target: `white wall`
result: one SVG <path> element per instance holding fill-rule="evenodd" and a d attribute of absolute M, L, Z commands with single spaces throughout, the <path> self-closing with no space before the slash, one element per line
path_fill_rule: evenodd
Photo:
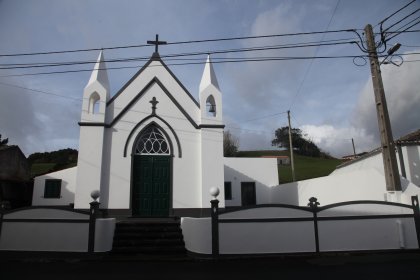
<path fill-rule="evenodd" d="M 365 169 L 338 173 L 334 173 L 328 176 L 312 179 L 289 183 L 280 185 L 273 188 L 271 193 L 272 203 L 284 203 L 288 204 L 305 206 L 309 203 L 309 198 L 316 197 L 321 205 L 325 205 L 340 202 L 356 200 L 398 201 L 411 204 L 411 200 L 409 196 L 397 192 L 393 194 L 386 191 L 384 175 L 375 168 L 369 168 Z M 403 189 L 411 188 L 415 185 L 406 180 L 402 180 Z"/>
<path fill-rule="evenodd" d="M 202 254 L 211 254 L 212 247 L 211 224 L 211 218 L 198 218 L 182 217 L 181 220 L 181 226 L 184 240 L 186 249 L 191 252 Z"/>
<path fill-rule="evenodd" d="M 256 194 L 257 204 L 270 203 L 270 195 L 272 187 L 278 185 L 278 175 L 277 160 L 274 158 L 232 158 L 224 157 L 224 169 L 225 177 L 224 182 L 232 182 L 232 200 L 226 200 L 226 206 L 241 206 L 241 182 L 255 182 L 256 188 Z"/>
<path fill-rule="evenodd" d="M 415 145 L 417 146 L 408 146 L 402 147 L 402 150 L 404 159 L 406 175 L 409 180 L 419 187 L 420 187 L 420 145 Z"/>
<path fill-rule="evenodd" d="M 101 218 L 96 220 L 95 237 L 95 246 L 94 251 L 97 252 L 107 252 L 112 250 L 113 241 L 114 235 L 115 230 L 116 220 L 115 218 Z"/>
<path fill-rule="evenodd" d="M 415 234 L 415 229 L 414 220 L 410 218 L 399 219 L 392 218 L 388 219 L 368 220 L 325 221 L 320 221 L 318 225 L 320 240 L 320 251 L 346 251 L 369 250 L 404 249 L 418 249 L 418 245 L 417 238 Z"/>
<path fill-rule="evenodd" d="M 256 219 L 247 223 L 219 223 L 219 246 L 220 254 L 255 254 L 316 252 L 313 220 L 305 221 L 264 222 L 257 219 L 272 218 L 313 218 L 313 213 L 304 210 L 287 208 L 263 207 L 223 214 L 219 215 L 219 220 L 228 219 Z M 319 246 L 321 252 L 330 251 L 373 250 L 394 249 L 417 249 L 418 245 L 415 226 L 413 218 L 387 218 L 383 219 L 333 220 L 318 220 Z M 181 224 L 187 250 L 195 253 L 206 254 L 211 254 L 211 218 L 183 218 Z M 337 207 L 318 212 L 318 217 L 334 217 L 366 215 L 413 214 L 411 209 L 387 205 L 365 204 L 363 205 L 350 205 Z"/>
<path fill-rule="evenodd" d="M 403 146 L 401 147 L 404 163 L 406 174 L 406 178 L 414 184 L 420 187 L 420 145 L 411 145 L 409 146 Z M 371 156 L 350 162 L 337 169 L 329 175 L 340 174 L 356 170 L 360 170 L 369 168 L 373 168 L 377 169 L 380 173 L 384 174 L 383 160 L 381 152 L 378 152 Z M 400 159 L 398 153 L 396 155 L 398 168 L 400 176 L 402 174 L 401 170 Z"/>
<path fill-rule="evenodd" d="M 140 131 L 152 122 L 156 123 L 164 129 L 172 143 L 173 151 L 172 182 L 173 208 L 202 208 L 201 202 L 200 157 L 200 130 L 195 129 L 160 87 L 155 84 L 131 108 L 113 127 L 107 131 L 107 140 L 105 148 L 109 157 L 104 166 L 102 193 L 101 206 L 111 209 L 128 209 L 130 205 L 131 190 L 130 186 L 131 182 L 132 152 L 136 137 Z M 174 130 L 180 142 L 182 154 L 179 158 L 179 150 L 175 136 L 166 124 L 156 117 L 151 118 L 141 125 L 135 128 L 140 121 L 151 114 L 152 110 L 149 101 L 155 96 L 158 102 L 156 114 L 165 119 Z M 134 131 L 128 143 L 127 154 L 124 158 L 124 147 L 131 131 Z M 189 97 L 183 92 L 179 92 L 177 97 L 182 100 Z M 172 92 L 174 96 L 178 92 Z M 138 94 L 138 89 L 134 92 Z M 125 91 L 121 96 L 125 96 Z M 114 105 L 119 107 L 123 105 Z"/>
<path fill-rule="evenodd" d="M 82 126 L 80 129 L 79 152 L 77 165 L 79 169 L 77 176 L 77 181 L 75 199 L 75 208 L 88 209 L 91 201 L 90 193 L 94 190 L 100 190 L 102 182 L 101 181 L 103 152 L 104 134 L 104 126 Z"/>
<path fill-rule="evenodd" d="M 418 245 L 415 226 L 413 218 L 388 218 L 384 219 L 343 220 L 339 221 L 319 221 L 318 224 L 320 240 L 320 250 L 323 251 L 372 250 L 395 249 L 417 249 Z M 391 205 L 365 204 L 357 204 L 353 205 L 346 205 L 328 209 L 318 212 L 318 217 L 352 216 L 356 216 L 409 214 L 414 214 L 412 209 Z"/>
<path fill-rule="evenodd" d="M 37 209 L 27 209 L 19 211 L 15 211 L 4 215 L 0 240 L 0 250 L 33 251 L 54 251 L 77 252 L 88 252 L 89 222 L 89 215 L 64 210 L 39 208 Z M 96 223 L 95 240 L 95 252 L 105 252 L 111 250 L 115 226 L 115 219 L 97 219 Z M 65 219 L 74 219 L 86 221 L 87 222 L 78 222 L 66 223 Z M 8 219 L 22 219 L 25 221 L 19 222 L 8 222 Z M 56 222 L 45 222 L 52 219 L 61 219 L 64 221 Z M 27 220 L 35 220 L 30 222 Z"/>
<path fill-rule="evenodd" d="M 67 206 L 71 203 L 74 203 L 76 185 L 77 171 L 77 167 L 74 167 L 47 174 L 40 176 L 34 178 L 34 184 L 32 204 L 34 206 Z M 61 188 L 61 198 L 44 198 L 45 180 L 48 179 L 62 179 Z"/>
<path fill-rule="evenodd" d="M 270 223 L 264 222 L 240 223 L 223 223 L 219 224 L 219 240 L 221 254 L 256 254 L 277 253 L 300 252 L 312 252 L 315 250 L 314 235 L 314 227 L 312 221 L 301 221 L 297 222 Z M 218 219 L 251 219 L 274 218 L 309 218 L 313 217 L 312 212 L 289 208 L 265 207 L 261 208 L 249 209 L 220 215 Z"/>
<path fill-rule="evenodd" d="M 88 223 L 67 223 L 17 222 L 9 223 L 5 220 L 2 227 L 2 234 L 0 238 L 0 250 L 7 250 L 34 251 L 58 251 L 81 252 L 86 252 L 88 244 Z"/>
<path fill-rule="evenodd" d="M 218 199 L 220 202 L 218 207 L 225 207 L 224 190 L 224 177 L 225 179 L 223 163 L 224 160 L 223 155 L 223 129 L 203 129 L 201 131 L 201 178 L 202 200 L 202 207 L 206 208 L 210 207 L 210 202 L 212 198 L 209 192 L 212 187 L 217 187 L 221 190 Z"/>

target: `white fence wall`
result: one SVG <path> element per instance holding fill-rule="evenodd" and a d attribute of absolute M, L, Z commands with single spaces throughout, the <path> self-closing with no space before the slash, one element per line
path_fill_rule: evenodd
<path fill-rule="evenodd" d="M 322 221 L 318 221 L 320 251 L 348 251 L 371 250 L 409 249 L 419 249 L 416 238 L 414 220 L 411 218 L 398 219 L 394 218 L 389 219 L 361 220 Z M 400 224 L 403 230 L 399 230 Z"/>
<path fill-rule="evenodd" d="M 66 252 L 88 252 L 89 228 L 89 214 L 81 213 L 59 209 L 37 208 L 31 208 L 4 214 L 1 224 L 0 239 L 0 250 L 19 251 L 43 251 Z M 95 252 L 105 252 L 111 250 L 115 225 L 115 219 L 96 219 L 95 242 Z"/>
<path fill-rule="evenodd" d="M 380 250 L 405 249 L 419 249 L 413 210 L 402 205 L 382 202 L 365 202 L 358 204 L 331 205 L 317 209 L 318 242 L 320 252 L 337 251 Z M 289 206 L 260 205 L 256 208 L 251 208 L 219 215 L 219 254 L 259 254 L 282 253 L 316 252 L 315 222 L 313 212 L 308 208 L 300 208 Z M 183 218 L 181 224 L 187 249 L 191 252 L 202 254 L 212 254 L 212 235 L 211 218 Z"/>
<path fill-rule="evenodd" d="M 193 218 L 185 217 L 181 219 L 181 226 L 183 234 L 186 249 L 191 252 L 202 254 L 211 254 L 212 245 L 211 226 L 211 218 Z"/>
<path fill-rule="evenodd" d="M 256 254 L 279 253 L 306 252 L 315 252 L 314 231 L 314 227 L 312 222 L 288 222 L 274 223 L 258 222 L 252 223 L 228 223 L 219 225 L 219 241 L 221 254 Z"/>

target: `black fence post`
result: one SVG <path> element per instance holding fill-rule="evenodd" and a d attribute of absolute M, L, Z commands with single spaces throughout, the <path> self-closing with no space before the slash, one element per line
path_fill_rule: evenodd
<path fill-rule="evenodd" d="M 417 194 L 416 196 L 411 196 L 413 210 L 414 214 L 414 219 L 416 231 L 416 233 L 419 249 L 420 247 L 420 217 L 419 202 Z"/>
<path fill-rule="evenodd" d="M 308 206 L 311 208 L 313 215 L 314 225 L 315 243 L 316 249 L 316 253 L 318 253 L 320 252 L 319 248 L 319 244 L 318 225 L 318 219 L 317 215 L 319 202 L 317 202 L 317 198 L 313 197 L 312 196 L 309 200 Z"/>
<path fill-rule="evenodd" d="M 2 201 L 1 203 L 0 201 L 0 240 L 1 238 L 2 229 L 3 219 L 5 210 L 5 206 Z"/>
<path fill-rule="evenodd" d="M 88 248 L 88 252 L 90 253 L 93 253 L 95 248 L 95 232 L 97 215 L 99 208 L 100 203 L 95 200 L 90 203 L 90 211 L 89 230 Z"/>
<path fill-rule="evenodd" d="M 210 200 L 211 204 L 211 216 L 212 236 L 212 258 L 217 259 L 219 255 L 219 232 L 218 211 L 218 207 L 219 201 L 216 199 Z"/>

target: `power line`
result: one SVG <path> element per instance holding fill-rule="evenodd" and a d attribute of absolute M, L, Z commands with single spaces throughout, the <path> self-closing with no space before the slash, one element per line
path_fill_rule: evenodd
<path fill-rule="evenodd" d="M 420 30 L 407 30 L 403 32 L 399 31 L 389 31 L 385 32 L 388 34 L 399 33 L 415 33 L 420 32 Z"/>
<path fill-rule="evenodd" d="M 242 121 L 243 122 L 249 122 L 262 119 L 269 118 L 283 114 L 286 114 L 287 112 L 288 111 L 285 111 L 281 112 L 273 114 L 260 117 L 255 118 Z"/>
<path fill-rule="evenodd" d="M 365 55 L 342 55 L 340 56 L 316 56 L 318 57 L 311 56 L 303 57 L 305 56 L 297 57 L 279 57 L 257 58 L 259 57 L 242 59 L 228 58 L 226 60 L 214 61 L 211 64 L 230 63 L 253 62 L 281 61 L 305 60 L 308 59 L 337 59 L 360 58 L 365 58 L 369 56 Z M 39 75 L 62 74 L 68 73 L 91 72 L 93 69 L 79 69 L 77 70 L 68 70 L 60 71 L 44 72 L 32 73 L 18 74 L 4 75 L 0 76 L 1 77 L 7 77 L 30 76 Z M 100 68 L 96 70 L 113 70 L 139 68 L 143 67 L 143 65 L 139 65 L 135 66 L 130 66 L 114 67 Z M 198 65 L 205 64 L 205 60 L 201 62 L 193 62 L 165 64 L 168 66 L 175 66 Z M 420 53 L 406 53 L 397 55 L 401 56 L 420 54 Z M 149 67 L 161 67 L 161 65 L 149 65 Z M 384 55 L 377 57 L 386 57 Z"/>
<path fill-rule="evenodd" d="M 325 31 L 303 32 L 292 33 L 274 34 L 268 35 L 250 36 L 238 37 L 220 38 L 214 39 L 194 40 L 174 42 L 168 42 L 167 45 L 189 44 L 194 43 L 202 43 L 224 41 L 241 40 L 256 39 L 267 38 L 280 37 L 299 36 L 319 34 L 328 33 L 333 33 L 352 32 L 357 29 L 342 29 L 340 30 Z M 147 44 L 141 44 L 137 45 L 132 45 L 120 46 L 97 48 L 80 49 L 72 50 L 51 51 L 24 53 L 0 54 L 0 57 L 5 57 L 28 56 L 40 55 L 59 54 L 67 53 L 84 52 L 106 50 L 122 49 L 133 48 L 147 47 L 152 46 Z"/>
<path fill-rule="evenodd" d="M 309 64 L 305 72 L 302 80 L 299 85 L 298 89 L 296 93 L 293 97 L 291 103 L 289 107 L 289 112 L 293 105 L 295 100 L 300 93 L 307 77 L 312 67 L 314 59 L 312 59 Z M 327 32 L 329 28 L 335 14 L 339 5 L 340 1 L 341 0 L 338 0 L 331 16 L 326 28 Z M 315 56 L 318 54 L 319 50 L 319 46 L 318 46 L 315 52 Z M 322 35 L 321 42 L 324 38 L 326 33 L 324 33 Z"/>
<path fill-rule="evenodd" d="M 401 11 L 407 7 L 415 2 L 417 0 L 413 0 L 401 8 L 394 12 L 390 15 L 384 19 L 380 22 L 377 24 L 382 24 L 393 16 Z"/>
<path fill-rule="evenodd" d="M 402 33 L 403 33 L 412 27 L 413 27 L 418 24 L 420 23 L 420 20 L 418 20 L 418 21 L 408 27 L 402 31 L 396 33 L 392 36 L 386 39 L 386 41 L 388 41 L 401 34 Z"/>
<path fill-rule="evenodd" d="M 383 32 L 385 32 L 393 27 L 398 24 L 402 22 L 403 21 L 416 13 L 420 10 L 420 8 L 416 10 L 408 15 L 404 17 L 398 21 L 394 23 L 382 31 Z"/>
<path fill-rule="evenodd" d="M 355 41 L 348 41 L 356 38 L 349 38 L 345 39 L 324 40 L 300 43 L 295 43 L 276 45 L 263 46 L 248 48 L 242 48 L 223 50 L 189 53 L 175 54 L 171 54 L 160 56 L 169 60 L 198 60 L 194 58 L 176 58 L 177 56 L 200 55 L 206 55 L 210 53 L 226 53 L 246 51 L 257 51 L 266 50 L 287 48 L 298 47 L 305 47 L 324 46 L 342 44 L 351 44 Z M 44 62 L 34 63 L 0 64 L 0 66 L 7 66 L 5 67 L 1 67 L 0 69 L 7 69 L 30 68 L 48 67 L 67 66 L 85 64 L 95 64 L 97 61 L 72 61 L 68 62 Z M 149 57 L 131 57 L 129 58 L 124 58 L 112 59 L 104 60 L 104 62 L 109 63 L 132 62 L 139 61 L 146 61 L 150 59 Z M 217 58 L 212 57 L 212 60 L 217 59 Z"/>
<path fill-rule="evenodd" d="M 5 86 L 18 88 L 27 90 L 40 93 L 54 96 L 64 98 L 70 99 L 78 101 L 82 101 L 82 98 L 78 98 L 67 96 L 62 95 L 54 93 L 41 90 L 34 89 L 26 87 L 16 85 L 2 82 L 0 82 L 1 85 L 5 85 Z"/>
<path fill-rule="evenodd" d="M 268 134 L 272 135 L 274 132 L 275 131 L 261 130 L 256 130 L 248 129 L 237 127 L 230 126 L 226 126 L 226 128 L 239 130 L 253 132 L 262 133 L 267 135 Z"/>

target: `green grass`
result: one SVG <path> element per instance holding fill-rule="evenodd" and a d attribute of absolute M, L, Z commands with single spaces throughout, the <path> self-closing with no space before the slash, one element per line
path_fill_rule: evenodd
<path fill-rule="evenodd" d="M 294 156 L 295 166 L 295 170 L 296 180 L 303 180 L 325 176 L 329 175 L 342 161 L 337 159 L 316 158 L 297 155 Z M 258 157 L 272 155 L 289 155 L 288 151 L 239 151 L 237 157 Z M 279 165 L 279 178 L 280 184 L 285 183 L 292 182 L 292 174 L 290 165 Z"/>
<path fill-rule="evenodd" d="M 31 175 L 32 177 L 47 173 L 53 170 L 56 165 L 55 163 L 36 163 L 31 165 Z"/>
<path fill-rule="evenodd" d="M 303 180 L 320 177 L 328 175 L 335 170 L 336 166 L 340 164 L 342 161 L 338 159 L 315 158 L 303 156 L 295 155 L 294 159 L 295 161 L 295 173 L 297 181 Z M 284 166 L 279 166 L 279 179 L 280 183 L 287 183 L 292 181 L 292 173 L 290 165 L 286 166 L 282 165 Z"/>

